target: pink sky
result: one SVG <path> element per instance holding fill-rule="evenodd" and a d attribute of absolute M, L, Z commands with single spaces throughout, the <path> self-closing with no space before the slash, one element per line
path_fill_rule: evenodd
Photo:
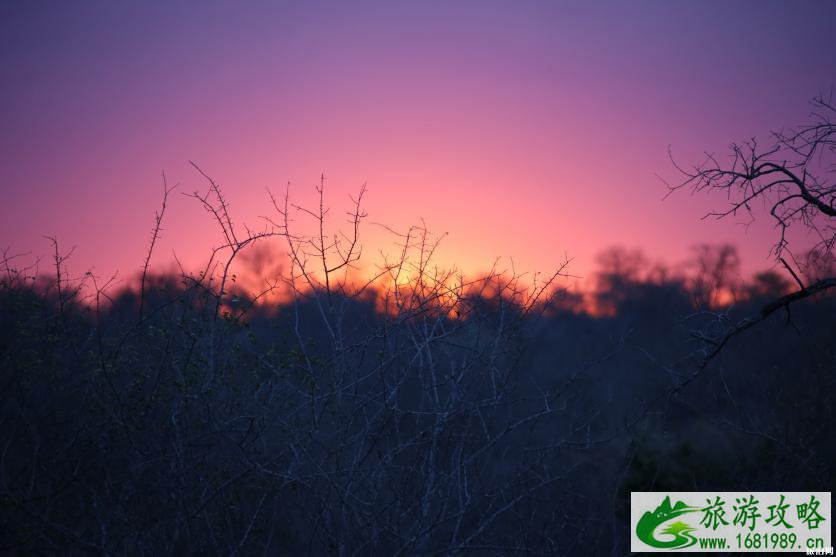
<path fill-rule="evenodd" d="M 440 258 L 473 273 L 488 267 L 497 256 L 513 257 L 518 269 L 547 271 L 567 255 L 574 258 L 572 273 L 589 275 L 597 252 L 613 244 L 641 248 L 653 259 L 677 263 L 695 243 L 732 241 L 739 244 L 747 271 L 769 266 L 774 233 L 766 220 L 744 230 L 739 221 L 700 221 L 701 215 L 724 200 L 679 194 L 663 202 L 664 186 L 653 174 L 677 177 L 666 156 L 669 143 L 685 162 L 697 161 L 703 149 L 722 151 L 729 142 L 805 121 L 810 97 L 833 86 L 836 75 L 833 3 L 629 3 L 585 5 L 581 3 L 384 3 L 293 6 L 183 3 L 150 6 L 5 4 L 0 10 L 0 189 L 0 247 L 46 255 L 46 233 L 77 247 L 71 267 L 79 273 L 93 266 L 97 273 L 130 275 L 140 265 L 161 192 L 161 171 L 185 193 L 204 186 L 187 161 L 194 160 L 223 185 L 237 220 L 258 228 L 268 209 L 265 186 L 280 192 L 289 180 L 297 201 L 308 202 L 320 174 L 324 172 L 335 215 L 342 212 L 350 195 L 366 181 L 368 219 L 402 229 L 422 218 L 433 231 L 449 233 Z M 198 262 L 219 237 L 193 199 L 174 197 L 154 264 L 165 267 L 174 248 L 184 260 Z M 366 227 L 368 248 L 386 243 L 378 228 Z"/>

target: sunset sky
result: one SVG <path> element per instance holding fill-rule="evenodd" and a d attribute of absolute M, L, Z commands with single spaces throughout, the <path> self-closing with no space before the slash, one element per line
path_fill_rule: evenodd
<path fill-rule="evenodd" d="M 697 162 L 703 150 L 722 151 L 730 142 L 806 121 L 811 97 L 836 85 L 836 2 L 521 2 L 227 3 L 181 2 L 3 2 L 0 8 L 0 247 L 46 255 L 46 235 L 56 235 L 65 246 L 77 245 L 71 269 L 130 275 L 140 265 L 160 196 L 162 171 L 186 193 L 204 185 L 187 161 L 194 160 L 223 185 L 237 220 L 256 228 L 268 210 L 265 186 L 281 192 L 289 180 L 296 201 L 307 203 L 322 172 L 335 215 L 342 214 L 349 196 L 366 181 L 369 219 L 401 230 L 423 218 L 433 231 L 449 233 L 441 259 L 473 273 L 488 267 L 497 256 L 513 257 L 517 269 L 546 271 L 566 255 L 574 258 L 573 273 L 588 276 L 599 251 L 613 244 L 641 248 L 653 259 L 676 263 L 695 243 L 733 241 L 739 244 L 747 271 L 770 266 L 771 224 L 765 220 L 746 229 L 738 221 L 700 221 L 702 214 L 724 200 L 682 193 L 662 201 L 666 189 L 655 175 L 677 178 L 667 156 L 668 144 L 683 162 Z M 179 195 L 172 200 L 155 265 L 166 266 L 174 249 L 186 262 L 197 263 L 219 238 L 196 202 Z M 365 239 L 370 248 L 387 243 L 382 229 L 368 226 Z"/>

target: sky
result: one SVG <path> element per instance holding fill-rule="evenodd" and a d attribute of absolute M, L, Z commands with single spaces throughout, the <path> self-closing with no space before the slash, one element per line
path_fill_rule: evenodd
<path fill-rule="evenodd" d="M 313 202 L 313 187 L 324 172 L 328 199 L 336 221 L 364 182 L 368 220 L 402 230 L 423 220 L 432 231 L 447 234 L 439 258 L 472 274 L 490 267 L 496 257 L 513 258 L 515 269 L 546 272 L 569 255 L 573 274 L 590 277 L 597 253 L 613 244 L 641 248 L 651 259 L 675 263 L 685 259 L 694 243 L 738 243 L 747 271 L 768 267 L 775 232 L 765 219 L 745 228 L 742 219 L 714 222 L 700 218 L 724 199 L 680 193 L 663 200 L 666 188 L 656 175 L 676 180 L 667 147 L 684 163 L 697 162 L 704 151 L 723 152 L 729 143 L 806 121 L 811 97 L 836 85 L 836 2 L 334 2 L 7 2 L 0 6 L 0 246 L 41 255 L 50 251 L 44 235 L 55 235 L 65 247 L 75 246 L 71 269 L 130 275 L 140 266 L 162 192 L 161 173 L 184 194 L 205 186 L 188 161 L 193 160 L 223 186 L 236 220 L 257 229 L 270 210 L 265 188 L 281 193 L 290 181 L 292 198 L 302 204 Z M 221 238 L 193 199 L 174 194 L 153 264 L 163 269 L 175 254 L 188 265 L 197 264 Z M 369 225 L 363 233 L 369 254 L 392 243 L 382 228 Z"/>

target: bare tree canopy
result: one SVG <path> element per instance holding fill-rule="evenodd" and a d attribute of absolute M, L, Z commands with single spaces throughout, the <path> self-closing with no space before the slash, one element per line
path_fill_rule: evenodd
<path fill-rule="evenodd" d="M 772 132 L 770 141 L 765 147 L 754 138 L 742 143 L 731 143 L 728 160 L 708 152 L 702 163 L 686 168 L 670 158 L 683 177 L 678 183 L 667 183 L 670 193 L 684 189 L 697 193 L 723 192 L 729 204 L 708 213 L 705 217 L 720 219 L 746 213 L 753 221 L 765 210 L 774 221 L 778 234 L 772 253 L 791 276 L 798 289 L 781 296 L 765 305 L 759 314 L 732 325 L 723 322 L 713 334 L 699 333 L 698 337 L 711 347 L 705 351 L 704 365 L 720 352 L 731 337 L 751 327 L 782 308 L 788 311 L 791 304 L 836 286 L 836 277 L 831 273 L 821 275 L 822 262 L 832 262 L 836 240 L 836 110 L 832 95 L 818 95 L 811 101 L 813 109 L 809 123 L 788 130 Z M 790 246 L 790 232 L 800 228 L 814 239 L 814 244 L 803 257 L 796 257 Z M 807 283 L 800 278 L 805 275 L 813 279 Z M 832 264 L 824 266 L 832 272 Z"/>

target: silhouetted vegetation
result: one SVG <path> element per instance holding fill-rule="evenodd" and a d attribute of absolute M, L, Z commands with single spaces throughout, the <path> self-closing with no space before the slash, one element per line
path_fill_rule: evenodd
<path fill-rule="evenodd" d="M 159 277 L 144 271 L 140 287 L 109 291 L 91 274 L 74 281 L 66 272 L 66 257 L 55 242 L 54 276 L 33 276 L 8 255 L 0 288 L 0 530 L 3 550 L 15 553 L 218 554 L 388 554 L 407 553 L 562 554 L 625 553 L 630 490 L 830 490 L 833 476 L 831 393 L 836 369 L 833 297 L 814 296 L 741 335 L 707 367 L 702 365 L 700 332 L 711 328 L 719 313 L 732 320 L 758 310 L 765 300 L 786 292 L 790 284 L 769 271 L 743 282 L 732 246 L 700 246 L 681 270 L 649 265 L 639 253 L 615 248 L 601 255 L 594 292 L 583 294 L 556 287 L 553 280 L 534 285 L 495 270 L 474 281 L 429 266 L 434 242 L 425 230 L 415 228 L 403 236 L 403 257 L 385 266 L 373 285 L 337 279 L 339 261 L 352 261 L 352 249 L 280 231 L 291 244 L 278 299 L 268 303 L 240 287 L 222 288 L 224 271 Z M 227 230 L 233 255 L 241 243 Z M 319 274 L 307 265 L 312 259 L 325 267 Z M 264 266 L 263 253 L 247 261 Z M 410 267 L 408 281 L 396 277 Z"/>
<path fill-rule="evenodd" d="M 734 147 L 730 169 L 711 156 L 677 187 L 726 191 L 733 205 L 718 217 L 751 210 L 753 199 L 766 200 L 780 228 L 774 255 L 786 275 L 767 270 L 745 281 L 734 245 L 697 245 L 681 268 L 651 265 L 640 252 L 615 247 L 601 254 L 588 293 L 560 287 L 568 262 L 548 276 L 525 276 L 494 267 L 476 279 L 435 265 L 438 239 L 421 226 L 394 233 L 398 254 L 372 266 L 361 261 L 362 190 L 353 198 L 346 231 L 331 231 L 322 179 L 317 208 L 303 208 L 270 193 L 272 211 L 259 231 L 235 223 L 220 186 L 196 166 L 208 188 L 191 194 L 218 226 L 220 239 L 202 270 L 155 276 L 149 266 L 173 189 L 167 185 L 136 286 L 120 286 L 90 273 L 76 278 L 68 272 L 68 253 L 53 239 L 52 273 L 39 272 L 5 252 L 0 295 L 0 549 L 19 554 L 614 554 L 626 554 L 629 491 L 831 491 L 833 478 L 832 403 L 836 365 L 832 187 L 822 178 L 834 169 L 821 161 L 834 152 L 830 101 L 815 100 L 825 114 L 813 125 L 775 136 L 776 148 Z M 820 239 L 806 255 L 791 253 L 787 231 L 800 222 Z"/>
<path fill-rule="evenodd" d="M 772 251 L 777 263 L 781 264 L 798 288 L 787 293 L 784 281 L 775 275 L 763 275 L 759 278 L 761 293 L 769 292 L 773 297 L 756 312 L 735 322 L 721 314 L 712 328 L 703 331 L 704 351 L 703 367 L 718 354 L 732 338 L 757 325 L 777 311 L 784 310 L 789 313 L 794 303 L 836 287 L 836 269 L 833 264 L 836 241 L 836 187 L 833 182 L 836 171 L 836 109 L 831 92 L 830 96 L 820 95 L 812 100 L 811 121 L 785 131 L 772 132 L 766 147 L 755 138 L 739 143 L 732 143 L 727 157 L 723 158 L 708 152 L 703 161 L 687 169 L 675 163 L 682 177 L 680 182 L 668 185 L 670 193 L 686 188 L 696 193 L 722 193 L 725 203 L 704 217 L 718 219 L 745 216 L 750 223 L 759 218 L 769 218 L 778 233 Z M 793 235 L 796 239 L 801 235 L 806 238 L 805 245 L 814 244 L 803 257 L 792 248 Z M 723 266 L 734 263 L 733 259 L 718 257 L 716 264 Z"/>

